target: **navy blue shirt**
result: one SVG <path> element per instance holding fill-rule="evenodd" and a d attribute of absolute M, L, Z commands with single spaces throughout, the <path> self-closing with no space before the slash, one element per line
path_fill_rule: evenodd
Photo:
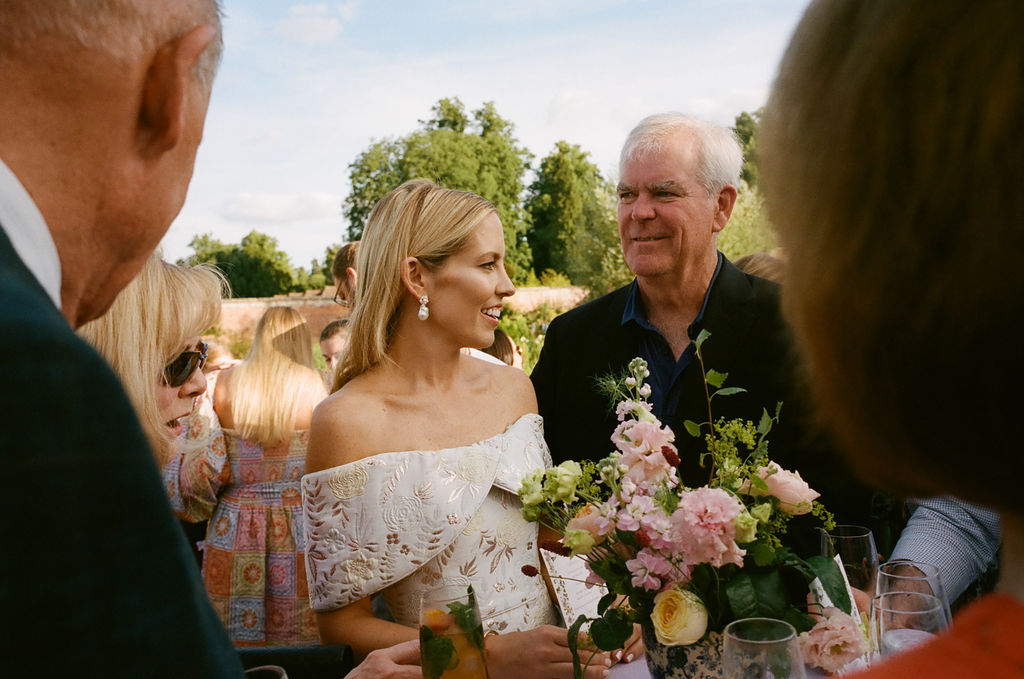
<path fill-rule="evenodd" d="M 647 318 L 637 282 L 634 278 L 622 316 L 622 325 L 633 324 L 639 329 L 639 356 L 647 361 L 650 374 L 648 381 L 651 387 L 650 401 L 655 415 L 664 423 L 670 422 L 677 408 L 681 393 L 680 377 L 694 358 L 694 348 L 692 342 L 676 361 L 670 346 L 661 333 Z M 723 256 L 719 251 L 717 264 L 698 314 L 688 328 L 688 333 L 691 339 L 703 318 L 709 295 L 722 267 Z"/>

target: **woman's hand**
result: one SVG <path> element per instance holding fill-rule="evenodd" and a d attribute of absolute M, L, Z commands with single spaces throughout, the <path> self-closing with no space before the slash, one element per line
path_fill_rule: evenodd
<path fill-rule="evenodd" d="M 518 679 L 523 676 L 532 679 L 573 679 L 572 655 L 569 649 L 566 628 L 545 625 L 528 631 L 493 635 L 485 638 L 485 655 L 489 679 Z M 587 679 L 602 679 L 607 675 L 611 660 L 607 653 L 580 648 L 579 652 L 581 663 L 589 662 L 584 674 Z"/>
<path fill-rule="evenodd" d="M 633 632 L 624 644 L 622 649 L 611 652 L 610 657 L 613 663 L 624 662 L 630 662 L 637 658 L 642 657 L 645 653 L 645 648 L 642 635 L 642 627 L 638 624 L 634 624 Z"/>
<path fill-rule="evenodd" d="M 411 640 L 371 652 L 366 659 L 345 676 L 345 679 L 422 679 L 422 672 L 420 664 L 419 640 Z"/>

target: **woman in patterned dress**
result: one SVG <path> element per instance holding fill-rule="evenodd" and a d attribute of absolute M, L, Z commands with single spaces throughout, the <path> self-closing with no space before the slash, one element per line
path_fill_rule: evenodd
<path fill-rule="evenodd" d="M 205 417 L 194 417 L 188 433 L 182 439 L 180 453 L 163 471 L 174 508 L 180 517 L 192 521 L 209 520 L 204 548 L 202 575 L 210 599 L 236 646 L 315 644 L 319 639 L 307 596 L 299 481 L 304 468 L 311 410 L 327 393 L 313 363 L 312 338 L 303 317 L 291 307 L 270 307 L 260 319 L 249 355 L 238 365 L 209 377 L 212 406 L 205 405 Z"/>
<path fill-rule="evenodd" d="M 416 637 L 420 594 L 441 584 L 473 585 L 487 632 L 485 654 L 490 677 L 572 677 L 566 630 L 555 626 L 558 618 L 542 579 L 524 576 L 523 566 L 539 567 L 536 524 L 524 522 L 516 490 L 523 475 L 550 462 L 531 382 L 522 371 L 464 355 L 461 348 L 490 346 L 504 300 L 515 292 L 505 269 L 503 232 L 495 207 L 477 195 L 443 188 L 425 180 L 412 180 L 392 191 L 372 211 L 361 241 L 350 341 L 336 374 L 335 393 L 314 410 L 303 489 L 310 595 L 324 641 L 351 645 L 357 656 Z M 397 622 L 374 618 L 369 598 L 380 591 Z M 588 670 L 588 676 L 601 677 L 603 654 Z"/>

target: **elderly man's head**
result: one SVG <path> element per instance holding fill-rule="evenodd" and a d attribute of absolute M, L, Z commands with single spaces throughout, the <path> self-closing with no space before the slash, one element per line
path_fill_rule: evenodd
<path fill-rule="evenodd" d="M 1024 5 L 983 0 L 965 7 L 927 0 L 907 0 L 900 3 L 830 0 L 810 5 L 783 59 L 763 120 L 760 139 L 762 183 L 770 211 L 787 253 L 783 304 L 800 343 L 820 410 L 865 474 L 876 483 L 913 495 L 949 492 L 1020 513 L 1017 488 L 1024 471 L 1016 428 L 1018 390 L 1023 380 L 1020 321 L 1024 313 L 1024 227 L 1024 193 L 1020 189 L 1024 152 L 1019 127 L 1024 114 L 1023 43 Z"/>
<path fill-rule="evenodd" d="M 202 133 L 212 80 L 221 52 L 220 10 L 216 0 L 105 0 L 99 3 L 70 0 L 3 0 L 0 9 L 0 155 L 29 192 L 44 217 L 57 246 L 61 264 L 63 312 L 74 326 L 100 315 L 155 248 L 183 204 Z"/>
<path fill-rule="evenodd" d="M 621 153 L 618 216 L 620 238 L 626 262 L 642 282 L 686 276 L 710 277 L 716 261 L 716 237 L 729 219 L 736 197 L 736 189 L 742 164 L 742 155 L 736 138 L 729 130 L 677 113 L 667 113 L 648 117 L 639 123 L 627 138 Z"/>

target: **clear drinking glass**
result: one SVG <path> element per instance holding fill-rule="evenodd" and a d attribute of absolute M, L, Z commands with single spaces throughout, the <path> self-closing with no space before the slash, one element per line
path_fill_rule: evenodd
<path fill-rule="evenodd" d="M 806 675 L 804 664 L 796 638 L 795 628 L 784 621 L 767 618 L 748 618 L 735 621 L 726 626 L 724 632 L 723 655 L 723 669 L 725 679 L 805 679 Z"/>
<path fill-rule="evenodd" d="M 472 587 L 464 585 L 438 587 L 423 594 L 420 612 L 420 644 L 421 660 L 424 679 L 487 679 L 483 651 L 483 629 L 478 607 Z"/>
<path fill-rule="evenodd" d="M 945 593 L 938 568 L 934 565 L 922 562 L 909 560 L 894 560 L 882 564 L 879 568 L 876 587 L 876 594 L 883 594 L 889 592 L 919 592 L 932 595 L 939 599 L 943 606 L 946 617 L 947 623 L 951 622 L 951 613 L 948 599 Z"/>
<path fill-rule="evenodd" d="M 900 592 L 896 591 L 877 595 L 872 599 L 870 621 L 872 652 L 873 658 L 883 657 L 901 652 L 932 639 L 948 627 L 946 615 L 941 601 L 935 596 L 918 592 Z"/>
<path fill-rule="evenodd" d="M 836 525 L 832 531 L 821 535 L 821 553 L 831 558 L 839 555 L 850 586 L 870 594 L 875 591 L 879 559 L 873 535 L 870 529 L 862 526 L 850 525 Z"/>

